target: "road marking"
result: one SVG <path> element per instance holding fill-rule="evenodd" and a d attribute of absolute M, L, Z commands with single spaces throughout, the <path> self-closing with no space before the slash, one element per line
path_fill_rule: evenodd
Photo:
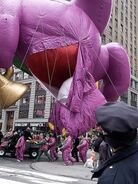
<path fill-rule="evenodd" d="M 16 181 L 9 180 L 0 178 L 0 183 L 3 184 L 27 184 L 27 183 Z"/>
<path fill-rule="evenodd" d="M 74 179 L 74 178 L 58 176 L 54 175 L 41 173 L 32 171 L 23 170 L 16 168 L 10 168 L 4 167 L 0 167 L 0 175 L 3 176 L 16 176 L 18 178 L 28 180 L 28 181 L 37 183 L 42 184 L 47 184 L 46 180 L 49 180 L 48 184 L 52 183 L 53 184 L 66 184 L 66 182 L 77 182 L 78 180 L 79 179 Z M 6 183 L 1 183 L 4 184 Z M 17 184 L 19 183 L 14 183 Z M 9 184 L 8 182 L 7 184 Z M 10 184 L 12 184 L 11 182 Z"/>

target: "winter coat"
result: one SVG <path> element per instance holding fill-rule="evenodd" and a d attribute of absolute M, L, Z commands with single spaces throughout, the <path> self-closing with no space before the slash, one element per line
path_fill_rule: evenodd
<path fill-rule="evenodd" d="M 103 140 L 99 147 L 99 165 L 103 164 L 103 163 L 111 157 L 111 153 L 109 145 L 104 141 Z"/>
<path fill-rule="evenodd" d="M 94 173 L 92 177 L 93 178 L 99 177 L 98 184 L 138 184 L 138 144 L 137 146 L 136 144 L 119 151 L 114 155 L 106 162 L 96 171 Z"/>
<path fill-rule="evenodd" d="M 79 142 L 79 138 L 76 138 L 74 141 L 73 146 L 73 150 L 78 151 L 77 146 L 78 148 Z"/>
<path fill-rule="evenodd" d="M 32 136 L 30 131 L 26 131 L 25 129 L 24 134 L 25 140 L 29 140 L 32 139 Z"/>
<path fill-rule="evenodd" d="M 95 152 L 99 152 L 99 148 L 101 143 L 102 143 L 103 139 L 102 137 L 98 137 L 97 139 L 93 141 L 92 146 Z"/>

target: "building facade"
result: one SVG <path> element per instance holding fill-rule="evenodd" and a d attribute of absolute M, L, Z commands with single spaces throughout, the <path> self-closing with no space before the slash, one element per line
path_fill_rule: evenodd
<path fill-rule="evenodd" d="M 120 99 L 133 106 L 138 107 L 138 0 L 112 0 L 113 5 L 112 7 L 112 11 L 109 23 L 102 37 L 102 41 L 104 45 L 105 44 L 111 42 L 117 42 L 121 44 L 127 51 L 130 59 L 131 73 L 131 83 L 129 88 L 120 98 Z"/>
<path fill-rule="evenodd" d="M 11 127 L 12 129 L 16 128 L 20 129 L 21 128 L 26 128 L 24 127 L 29 126 L 34 130 L 42 130 L 42 131 L 46 130 L 47 126 L 48 119 L 50 114 L 52 102 L 53 102 L 53 98 L 50 93 L 41 87 L 41 86 L 34 78 L 23 72 L 18 69 L 15 69 L 15 73 L 13 77 L 13 81 L 16 81 L 21 82 L 27 85 L 28 89 L 24 96 L 13 105 L 7 109 L 3 110 L 0 110 L 0 128 L 1 128 L 3 132 L 8 131 Z"/>

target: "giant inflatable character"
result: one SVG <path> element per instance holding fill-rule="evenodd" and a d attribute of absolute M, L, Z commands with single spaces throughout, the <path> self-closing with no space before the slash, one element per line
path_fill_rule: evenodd
<path fill-rule="evenodd" d="M 7 69 L 12 66 L 14 61 L 19 68 L 30 72 L 56 96 L 60 96 L 54 108 L 53 120 L 57 122 L 58 129 L 66 128 L 71 134 L 76 135 L 85 132 L 95 125 L 95 109 L 106 101 L 114 101 L 128 88 L 130 79 L 130 69 L 128 59 L 128 55 L 119 43 L 110 43 L 106 45 L 101 45 L 101 36 L 110 16 L 111 6 L 112 0 L 75 0 L 70 2 L 55 0 L 1 0 L 0 13 L 0 68 L 3 68 Z M 70 85 L 67 97 L 62 104 L 62 96 L 56 93 L 60 88 L 65 80 L 69 80 Z M 0 81 L 0 92 L 4 85 L 9 86 L 9 85 L 4 76 L 1 76 Z M 103 83 L 102 92 L 95 87 L 95 82 L 102 79 Z M 10 98 L 12 95 L 10 92 Z"/>

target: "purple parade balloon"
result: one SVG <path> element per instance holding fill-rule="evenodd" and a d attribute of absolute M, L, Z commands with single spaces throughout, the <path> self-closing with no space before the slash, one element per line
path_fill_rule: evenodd
<path fill-rule="evenodd" d="M 57 119 L 53 114 L 53 120 L 58 124 L 58 118 L 61 123 L 71 134 L 75 136 L 84 132 L 95 126 L 95 111 L 98 106 L 106 102 L 106 100 L 113 101 L 117 99 L 122 93 L 128 89 L 130 81 L 130 69 L 128 55 L 121 45 L 114 43 L 110 43 L 101 47 L 101 34 L 102 34 L 110 16 L 111 6 L 111 0 L 84 0 L 75 0 L 71 2 L 48 0 L 1 0 L 0 13 L 0 68 L 9 68 L 13 63 L 13 59 L 16 54 L 21 62 L 25 64 L 37 78 L 45 84 L 48 84 L 59 89 L 59 86 L 54 86 L 54 82 L 48 81 L 48 73 L 55 82 L 57 76 L 60 81 L 57 85 L 61 84 L 63 76 L 65 76 L 64 80 L 70 77 L 64 69 L 69 65 L 71 66 L 70 74 L 73 78 L 66 105 L 62 104 L 58 105 L 58 117 Z M 102 92 L 95 87 L 95 81 L 103 80 Z M 57 62 L 58 62 L 58 67 L 55 63 L 52 58 L 56 58 L 56 52 L 60 52 Z M 46 62 L 46 60 L 51 68 L 44 67 Z M 56 66 L 56 72 L 52 69 Z M 70 49 L 65 53 L 66 48 Z M 64 57 L 60 57 L 63 53 Z M 63 58 L 68 58 L 64 60 Z M 69 58 L 74 58 L 70 60 Z"/>

